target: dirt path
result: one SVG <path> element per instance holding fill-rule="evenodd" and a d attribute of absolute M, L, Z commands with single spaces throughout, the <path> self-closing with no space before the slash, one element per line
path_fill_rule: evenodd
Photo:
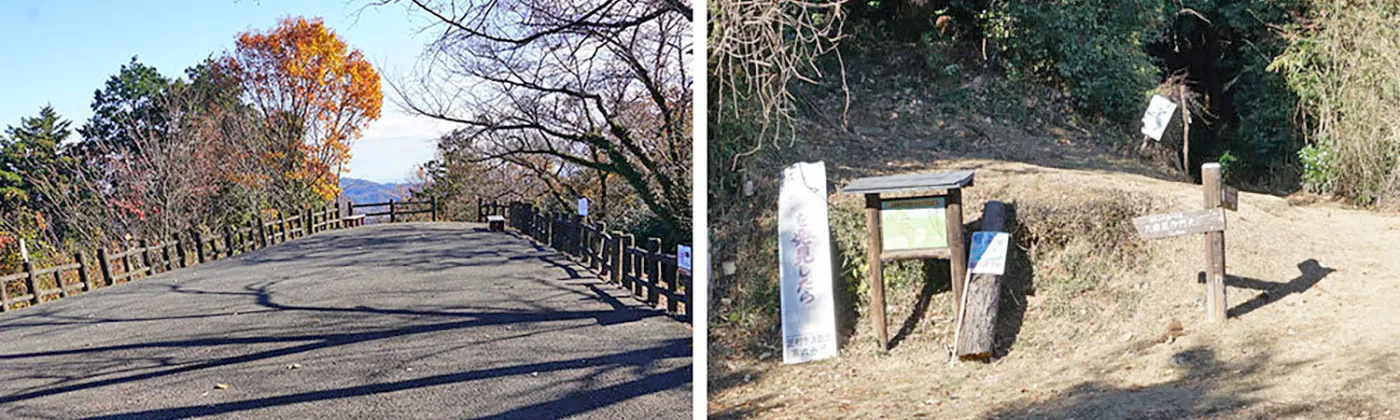
<path fill-rule="evenodd" d="M 736 359 L 715 363 L 722 371 L 710 374 L 735 382 L 711 394 L 711 413 L 724 417 L 806 418 L 1183 418 L 1400 418 L 1400 296 L 1400 216 L 1347 209 L 1329 203 L 1297 207 L 1276 196 L 1243 193 L 1239 212 L 1228 214 L 1227 246 L 1229 321 L 1223 326 L 1204 322 L 1203 287 L 1193 281 L 1204 262 L 1201 239 L 1193 236 L 1149 242 L 1149 263 L 1133 275 L 1110 280 L 1109 286 L 1127 304 L 1114 306 L 1085 301 L 1069 314 L 1045 314 L 1045 296 L 1027 296 L 1020 334 L 1007 355 L 990 364 L 970 363 L 948 364 L 950 306 L 944 292 L 930 306 L 932 324 L 885 355 L 876 354 L 869 330 L 859 330 L 837 360 L 785 367 L 774 357 L 757 360 Z M 1053 168 L 997 161 L 956 160 L 923 165 L 922 169 L 978 167 L 976 191 L 1093 185 L 1150 195 L 1177 210 L 1200 208 L 1201 187 L 1110 170 Z M 1078 324 L 1066 334 L 1046 337 L 1041 327 L 1068 319 Z M 1185 336 L 1158 343 L 1173 318 L 1183 324 Z M 904 320 L 891 318 L 892 332 Z"/>
<path fill-rule="evenodd" d="M 691 339 L 687 326 L 641 304 L 554 252 L 512 235 L 486 232 L 482 225 L 456 223 L 402 223 L 322 233 L 257 251 L 0 315 L 0 418 L 563 418 L 688 418 L 691 411 Z"/>

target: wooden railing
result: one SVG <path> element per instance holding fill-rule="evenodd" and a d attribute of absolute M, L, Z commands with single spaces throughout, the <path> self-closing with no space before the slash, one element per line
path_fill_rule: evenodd
<path fill-rule="evenodd" d="M 36 305 L 53 296 L 66 297 L 76 291 L 86 292 L 98 287 L 106 287 L 165 272 L 264 248 L 316 233 L 354 226 L 333 206 L 327 205 L 320 208 L 305 208 L 298 212 L 283 212 L 278 219 L 264 221 L 260 216 L 253 216 L 250 221 L 239 226 L 224 226 L 220 229 L 211 231 L 193 230 L 187 234 L 177 233 L 169 240 L 153 244 L 144 239 L 137 241 L 137 246 L 116 253 L 100 247 L 96 252 L 97 267 L 89 266 L 88 259 L 81 253 L 73 253 L 73 263 L 37 269 L 29 262 L 23 263 L 23 272 L 0 276 L 0 312 L 8 311 L 11 304 L 26 303 L 30 306 Z M 11 297 L 9 285 L 24 279 L 23 292 Z"/>
<path fill-rule="evenodd" d="M 390 200 L 386 202 L 358 204 L 352 202 L 348 204 L 349 216 L 375 217 L 388 216 L 391 223 L 402 220 L 402 216 L 418 214 L 430 214 L 430 221 L 438 221 L 438 206 L 436 197 L 432 197 L 427 200 L 413 201 L 402 201 Z M 387 207 L 387 210 L 357 214 L 355 210 L 359 208 L 376 208 L 379 207 Z"/>
<path fill-rule="evenodd" d="M 676 255 L 666 253 L 660 238 L 649 238 L 643 243 L 636 241 L 633 235 L 617 231 L 608 231 L 606 223 L 588 224 L 581 216 L 545 213 L 527 204 L 516 203 L 509 206 L 507 217 L 509 225 L 514 229 L 569 256 L 599 276 L 630 291 L 632 295 L 654 307 L 664 306 L 668 312 L 688 320 L 691 314 L 691 275 L 678 269 Z"/>

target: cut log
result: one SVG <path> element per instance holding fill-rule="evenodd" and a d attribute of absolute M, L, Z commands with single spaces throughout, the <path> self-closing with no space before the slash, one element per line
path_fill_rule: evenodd
<path fill-rule="evenodd" d="M 1002 280 L 1000 275 L 986 274 L 972 274 L 964 292 L 964 309 L 957 339 L 956 355 L 963 360 L 988 360 L 993 356 L 995 343 L 995 330 Z M 1005 209 L 1003 203 L 996 201 L 988 201 L 985 206 L 980 231 L 989 232 L 1001 232 L 1005 230 Z"/>

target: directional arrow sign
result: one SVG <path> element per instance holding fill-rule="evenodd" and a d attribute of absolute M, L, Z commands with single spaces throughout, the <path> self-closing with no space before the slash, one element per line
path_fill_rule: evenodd
<path fill-rule="evenodd" d="M 1156 215 L 1152 215 L 1134 218 L 1133 222 L 1138 232 L 1143 239 L 1156 239 L 1190 234 L 1225 230 L 1226 226 L 1224 210 L 1220 208 Z"/>

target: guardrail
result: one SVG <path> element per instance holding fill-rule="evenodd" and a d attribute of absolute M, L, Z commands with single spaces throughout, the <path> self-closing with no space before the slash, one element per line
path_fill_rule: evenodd
<path fill-rule="evenodd" d="M 350 202 L 348 206 L 348 216 L 374 217 L 389 216 L 389 223 L 396 222 L 405 216 L 419 214 L 430 214 L 430 221 L 438 221 L 438 206 L 436 197 L 432 197 L 427 200 L 413 201 L 402 201 L 390 200 L 386 202 L 357 204 Z M 375 212 L 356 214 L 356 209 L 363 208 L 374 208 L 376 207 L 387 207 L 387 210 Z"/>
<path fill-rule="evenodd" d="M 510 205 L 507 216 L 508 224 L 514 229 L 569 256 L 602 278 L 630 291 L 633 296 L 654 307 L 664 306 L 666 311 L 689 321 L 691 313 L 691 275 L 679 269 L 676 254 L 665 254 L 661 238 L 647 238 L 644 245 L 636 241 L 633 235 L 617 231 L 608 231 L 606 223 L 590 224 L 580 216 L 544 213 L 527 204 L 515 203 Z"/>

